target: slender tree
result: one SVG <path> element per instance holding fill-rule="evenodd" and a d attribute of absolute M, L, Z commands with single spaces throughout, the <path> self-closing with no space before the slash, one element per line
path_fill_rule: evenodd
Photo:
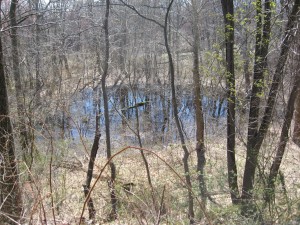
<path fill-rule="evenodd" d="M 41 103 L 41 90 L 42 86 L 40 70 L 41 68 L 41 57 L 40 50 L 41 42 L 40 38 L 41 34 L 41 25 L 40 25 L 42 17 L 42 13 L 40 11 L 40 6 L 39 8 L 40 2 L 40 0 L 35 0 L 35 11 L 36 15 L 35 34 L 35 42 L 36 48 L 35 53 L 36 51 L 35 64 L 35 80 L 36 102 L 36 106 L 39 106 Z"/>
<path fill-rule="evenodd" d="M 28 161 L 27 157 L 29 142 L 28 138 L 29 138 L 26 126 L 25 113 L 25 108 L 23 95 L 22 90 L 23 90 L 21 78 L 20 64 L 19 53 L 17 27 L 17 16 L 16 12 L 18 3 L 18 0 L 12 0 L 11 2 L 9 14 L 11 29 L 11 44 L 12 60 L 12 64 L 13 74 L 15 85 L 15 91 L 17 102 L 18 123 L 18 127 L 20 132 L 20 141 L 23 152 L 23 158 L 26 163 L 30 164 L 29 159 Z"/>
<path fill-rule="evenodd" d="M 238 203 L 239 195 L 238 185 L 237 178 L 237 171 L 235 155 L 235 129 L 236 123 L 235 114 L 236 90 L 235 85 L 234 62 L 234 11 L 233 0 L 221 0 L 222 5 L 225 28 L 225 34 L 226 56 L 226 78 L 227 100 L 227 155 L 228 181 L 229 186 L 232 200 L 233 204 Z"/>
<path fill-rule="evenodd" d="M 205 181 L 204 170 L 206 158 L 205 160 L 204 130 L 204 121 L 202 103 L 201 87 L 200 76 L 199 53 L 200 36 L 199 27 L 199 17 L 197 1 L 192 0 L 192 12 L 193 16 L 192 20 L 193 28 L 193 34 L 194 38 L 193 43 L 193 74 L 194 96 L 195 117 L 196 123 L 196 142 L 197 164 L 198 180 L 203 204 L 206 205 L 207 197 L 207 191 Z"/>
<path fill-rule="evenodd" d="M 295 109 L 294 124 L 293 135 L 293 139 L 294 143 L 296 143 L 300 148 L 300 90 L 298 87 L 297 92 L 297 99 L 295 105 L 296 103 Z M 299 71 L 298 72 L 299 74 Z"/>
<path fill-rule="evenodd" d="M 112 155 L 111 149 L 110 130 L 109 108 L 108 105 L 108 96 L 106 86 L 106 80 L 108 75 L 109 59 L 110 52 L 109 31 L 109 22 L 110 4 L 110 0 L 106 0 L 106 8 L 105 13 L 104 24 L 103 29 L 104 27 L 105 49 L 105 54 L 103 66 L 103 72 L 101 81 L 103 96 L 104 110 L 105 126 L 106 140 L 106 144 L 107 158 L 110 159 Z M 113 220 L 117 218 L 117 198 L 115 188 L 116 170 L 114 162 L 110 162 L 111 175 L 111 179 L 109 183 L 112 209 L 109 220 Z"/>
<path fill-rule="evenodd" d="M 177 98 L 176 94 L 175 79 L 175 71 L 174 66 L 173 59 L 169 45 L 168 29 L 169 15 L 174 0 L 171 0 L 167 8 L 167 12 L 165 16 L 165 20 L 163 28 L 164 28 L 164 38 L 166 50 L 168 55 L 169 63 L 170 78 L 171 86 L 171 91 L 172 97 L 171 95 L 174 117 L 175 121 L 181 143 L 181 147 L 182 147 L 184 153 L 183 160 L 184 169 L 186 182 L 189 187 L 192 187 L 192 184 L 190 175 L 190 171 L 188 162 L 189 156 L 190 154 L 188 149 L 187 148 L 184 136 L 178 113 Z M 194 211 L 194 207 L 193 198 L 191 190 L 188 190 L 188 215 L 191 225 L 195 222 L 194 218 L 195 216 Z"/>
<path fill-rule="evenodd" d="M 94 167 L 95 161 L 99 147 L 99 143 L 101 135 L 100 130 L 100 112 L 101 114 L 100 101 L 98 87 L 94 87 L 95 103 L 95 112 L 96 110 L 95 119 L 95 130 L 94 139 L 92 147 L 89 161 L 87 174 L 85 186 L 83 184 L 85 197 L 88 197 L 88 194 L 90 190 L 91 181 L 92 181 Z M 89 219 L 94 220 L 96 212 L 92 198 L 90 197 L 88 201 Z"/>

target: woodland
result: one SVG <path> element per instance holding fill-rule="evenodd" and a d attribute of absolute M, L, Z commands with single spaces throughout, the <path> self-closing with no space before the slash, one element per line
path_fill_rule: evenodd
<path fill-rule="evenodd" d="M 300 0 L 52 0 L 0 0 L 0 221 L 0 225 L 15 224 L 67 225 L 76 224 L 245 224 L 300 224 L 300 27 Z"/>

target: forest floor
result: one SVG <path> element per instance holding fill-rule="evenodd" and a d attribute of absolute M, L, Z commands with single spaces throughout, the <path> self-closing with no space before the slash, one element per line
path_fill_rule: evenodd
<path fill-rule="evenodd" d="M 150 166 L 150 170 L 153 187 L 153 192 L 148 184 L 145 166 L 138 149 L 128 148 L 113 159 L 117 169 L 117 179 L 115 185 L 118 201 L 119 220 L 108 224 L 156 224 L 159 219 L 162 224 L 187 224 L 187 189 L 185 185 L 182 160 L 183 152 L 179 144 L 171 144 L 167 146 L 158 145 L 154 146 L 147 145 L 144 151 Z M 45 153 L 36 157 L 32 170 L 33 178 L 31 182 L 24 182 L 25 214 L 28 220 L 32 217 L 33 224 L 40 224 L 46 219 L 48 224 L 54 224 L 54 220 L 59 224 L 77 224 L 82 212 L 85 199 L 82 188 L 85 183 L 88 160 L 83 154 L 79 155 L 74 152 L 89 152 L 90 144 L 89 140 L 84 140 L 85 145 L 76 143 L 70 140 L 56 141 L 52 150 L 48 145 L 44 145 Z M 195 199 L 194 203 L 196 215 L 199 219 L 198 224 L 206 224 L 210 221 L 214 224 L 252 224 L 240 217 L 238 208 L 231 206 L 227 183 L 226 148 L 225 138 L 208 137 L 206 143 L 206 167 L 205 167 L 207 187 L 209 193 L 216 202 L 207 201 L 207 219 L 201 210 L 196 171 L 196 155 L 193 141 L 187 144 L 191 154 L 190 160 L 190 167 L 193 184 L 192 188 Z M 285 187 L 278 182 L 276 193 L 278 193 L 278 203 L 272 214 L 262 207 L 261 210 L 267 214 L 266 218 L 272 218 L 272 224 L 285 224 L 281 221 L 290 221 L 299 216 L 300 198 L 300 173 L 299 169 L 300 149 L 290 141 L 287 146 L 287 151 L 283 160 L 281 170 L 284 175 Z M 106 168 L 94 188 L 91 195 L 96 209 L 96 224 L 104 224 L 110 211 L 110 203 L 108 183 L 109 177 L 109 168 Z M 259 167 L 259 176 L 255 198 L 259 204 L 263 198 L 262 188 L 263 184 L 263 179 L 268 173 L 271 158 L 269 154 L 263 153 L 266 158 Z M 243 167 L 245 160 L 245 147 L 240 141 L 237 145 L 237 154 L 238 176 L 240 187 L 242 182 Z M 99 154 L 95 163 L 94 177 L 91 184 L 96 181 L 106 162 L 105 154 Z M 83 214 L 87 225 L 88 223 L 88 212 L 86 206 Z M 102 143 L 98 151 L 104 151 L 105 147 Z M 279 211 L 288 204 L 288 211 Z M 123 149 L 114 149 L 114 154 Z M 53 149 L 52 162 L 50 156 Z M 54 207 L 52 212 L 52 203 Z"/>

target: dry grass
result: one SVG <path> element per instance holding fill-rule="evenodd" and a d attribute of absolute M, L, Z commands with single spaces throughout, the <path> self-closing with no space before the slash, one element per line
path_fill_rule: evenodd
<path fill-rule="evenodd" d="M 115 185 L 119 201 L 118 205 L 119 211 L 119 220 L 109 224 L 154 224 L 158 219 L 158 212 L 162 202 L 162 224 L 187 224 L 187 190 L 183 182 L 182 150 L 178 144 L 166 146 L 158 145 L 148 149 L 159 156 L 162 160 L 150 152 L 145 152 L 149 163 L 154 190 L 153 198 L 148 183 L 144 164 L 138 150 L 134 149 L 129 149 L 117 156 L 114 161 L 117 167 L 117 180 Z M 33 224 L 41 224 L 46 215 L 47 224 L 54 224 L 51 206 L 51 199 L 53 197 L 55 217 L 57 224 L 76 224 L 83 208 L 84 196 L 82 186 L 85 182 L 88 161 L 83 154 L 85 146 L 65 141 L 64 144 L 57 142 L 55 146 L 54 159 L 51 169 L 52 177 L 52 195 L 49 186 L 50 169 L 49 165 L 50 159 L 49 153 L 36 157 L 34 166 L 32 170 L 33 182 L 23 184 L 24 190 L 25 216 L 28 221 L 32 215 Z M 231 207 L 227 183 L 226 148 L 224 139 L 211 138 L 207 140 L 207 157 L 206 174 L 208 190 L 211 195 L 219 205 L 209 202 L 208 209 L 210 219 L 219 224 L 225 224 L 228 220 L 232 224 L 239 224 L 238 210 Z M 290 219 L 296 216 L 299 203 L 300 186 L 299 181 L 300 176 L 299 167 L 300 150 L 293 143 L 289 142 L 281 170 L 285 176 L 286 187 L 290 202 L 283 201 L 280 185 L 277 191 L 278 195 L 278 210 L 282 209 L 281 213 L 286 216 L 287 204 L 290 204 L 291 211 Z M 96 222 L 101 224 L 105 222 L 106 218 L 110 211 L 109 189 L 108 188 L 109 172 L 106 168 L 102 177 L 97 183 L 91 195 L 96 209 Z M 196 199 L 198 196 L 198 185 L 196 179 L 196 155 L 193 149 L 194 143 L 187 143 L 191 152 L 190 165 L 193 182 L 193 191 Z M 241 185 L 245 156 L 245 147 L 238 142 L 237 152 L 239 179 Z M 93 184 L 107 160 L 103 154 L 105 148 L 101 144 L 100 153 L 97 159 L 92 183 Z M 199 220 L 199 224 L 205 224 L 199 203 L 195 200 L 195 207 Z M 257 198 L 262 199 L 262 193 L 257 191 Z M 83 217 L 88 218 L 87 209 Z M 129 192 L 127 187 L 132 187 Z M 115 149 L 116 152 L 121 149 Z M 168 165 L 172 166 L 171 170 Z M 44 207 L 45 215 L 42 208 Z"/>

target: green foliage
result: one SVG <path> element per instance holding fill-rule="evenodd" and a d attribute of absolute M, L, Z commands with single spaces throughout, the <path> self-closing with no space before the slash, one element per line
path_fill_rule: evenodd
<path fill-rule="evenodd" d="M 270 3 L 271 9 L 275 9 L 277 5 L 276 1 L 271 1 Z"/>
<path fill-rule="evenodd" d="M 237 225 L 237 224 L 242 225 L 247 225 L 252 224 L 250 225 L 262 224 L 258 221 L 256 221 L 250 218 L 246 218 L 242 216 L 241 215 L 240 208 L 239 206 L 231 205 L 230 206 L 222 207 L 213 207 L 211 211 L 214 219 L 214 223 L 216 224 Z"/>

